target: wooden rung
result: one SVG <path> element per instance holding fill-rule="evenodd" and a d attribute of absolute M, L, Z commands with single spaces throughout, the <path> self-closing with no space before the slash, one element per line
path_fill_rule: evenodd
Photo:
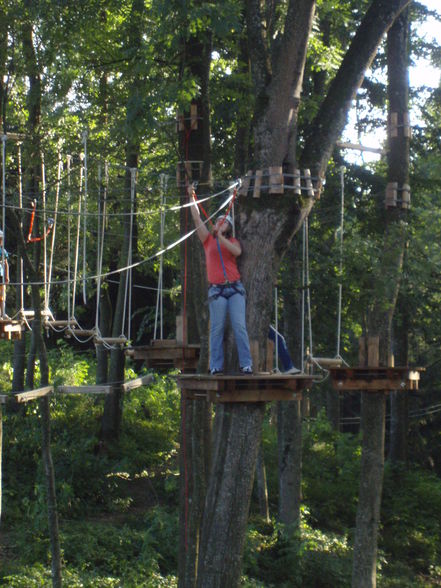
<path fill-rule="evenodd" d="M 124 382 L 121 387 L 124 392 L 127 392 L 131 390 L 142 386 L 148 386 L 154 378 L 154 376 L 150 374 L 135 379 L 127 382 Z"/>
<path fill-rule="evenodd" d="M 77 326 L 78 324 L 76 320 L 72 319 L 70 320 L 46 320 L 44 324 L 48 326 L 60 327 L 73 326 Z"/>
<path fill-rule="evenodd" d="M 112 385 L 92 385 L 90 386 L 57 386 L 57 393 L 68 394 L 109 394 L 112 390 Z"/>
<path fill-rule="evenodd" d="M 261 170 L 257 170 L 255 176 L 255 180 L 253 194 L 253 198 L 259 198 L 260 196 L 261 185 L 262 183 L 263 171 Z"/>
<path fill-rule="evenodd" d="M 77 336 L 89 337 L 93 337 L 97 334 L 95 329 L 86 329 L 74 328 L 70 328 L 68 331 L 69 334 L 73 334 Z"/>
<path fill-rule="evenodd" d="M 118 344 L 123 345 L 127 343 L 127 338 L 125 337 L 95 337 L 94 341 L 96 344 L 105 343 L 112 345 L 114 344 Z"/>
<path fill-rule="evenodd" d="M 13 397 L 18 403 L 23 403 L 39 398 L 46 396 L 53 392 L 53 386 L 47 386 L 41 388 L 14 394 Z"/>
<path fill-rule="evenodd" d="M 178 343 L 176 339 L 158 339 L 154 340 L 151 340 L 151 345 L 157 347 L 175 347 L 179 344 Z"/>
<path fill-rule="evenodd" d="M 340 358 L 335 358 L 317 357 L 313 357 L 309 359 L 310 364 L 311 363 L 316 363 L 321 367 L 325 368 L 325 369 L 333 367 L 340 367 L 344 361 Z"/>

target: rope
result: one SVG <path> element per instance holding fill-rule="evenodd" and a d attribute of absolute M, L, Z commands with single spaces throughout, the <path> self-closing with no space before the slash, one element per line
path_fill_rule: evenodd
<path fill-rule="evenodd" d="M 74 271 L 73 283 L 72 294 L 72 319 L 74 319 L 75 315 L 76 289 L 78 272 L 79 252 L 80 236 L 81 224 L 81 220 L 82 198 L 81 199 L 84 168 L 80 168 L 80 195 L 78 201 L 77 233 L 76 236 L 75 254 Z"/>
<path fill-rule="evenodd" d="M 20 209 L 22 208 L 23 200 L 22 168 L 21 149 L 21 144 L 19 143 L 17 147 L 18 169 L 18 187 L 19 205 Z M 23 256 L 20 256 L 20 278 L 21 282 L 20 287 L 20 308 L 21 314 L 23 317 L 24 307 L 24 265 Z M 22 231 L 23 227 L 23 223 L 20 214 L 20 230 Z"/>
<path fill-rule="evenodd" d="M 155 317 L 154 332 L 153 339 L 156 340 L 158 321 L 158 317 L 159 315 L 160 335 L 160 339 L 163 339 L 163 258 L 161 255 L 160 262 L 156 306 Z M 165 214 L 164 207 L 166 198 L 165 194 L 167 187 L 168 179 L 168 175 L 162 173 L 160 177 L 161 193 L 161 205 L 160 228 L 160 247 L 163 248 L 164 242 Z"/>
<path fill-rule="evenodd" d="M 87 147 L 87 138 L 88 136 L 87 131 L 84 131 L 82 136 L 84 145 L 84 197 L 83 220 L 83 278 L 82 282 L 83 288 L 83 302 L 85 306 L 87 303 L 86 278 L 87 264 L 86 266 L 87 238 L 87 206 L 88 184 L 88 170 Z"/>
<path fill-rule="evenodd" d="M 302 374 L 304 371 L 305 343 L 305 299 L 306 277 L 306 225 L 304 219 L 302 227 L 302 288 L 301 311 L 301 368 Z"/>
<path fill-rule="evenodd" d="M 278 290 L 277 286 L 275 286 L 274 293 L 275 315 L 275 329 L 276 333 L 275 342 L 275 365 L 277 371 L 279 367 L 278 341 L 278 335 L 279 337 L 278 327 Z"/>
<path fill-rule="evenodd" d="M 48 282 L 48 294 L 47 292 L 48 304 L 49 304 L 50 299 L 51 281 L 52 277 L 53 259 L 55 247 L 55 243 L 57 222 L 57 215 L 59 199 L 60 187 L 60 179 L 63 165 L 60 151 L 58 151 L 57 183 L 56 187 L 55 204 L 55 211 L 53 227 L 52 233 L 51 248 L 49 267 Z"/>
<path fill-rule="evenodd" d="M 72 316 L 71 301 L 70 292 L 71 294 L 71 217 L 70 213 L 71 203 L 71 156 L 68 155 L 66 160 L 67 168 L 67 204 L 68 208 L 67 231 L 68 234 L 67 239 L 68 266 L 67 271 L 67 302 L 68 310 L 67 314 L 68 318 L 68 321 L 70 321 Z"/>
<path fill-rule="evenodd" d="M 338 309 L 337 332 L 337 344 L 336 357 L 340 359 L 341 331 L 342 298 L 342 288 L 343 266 L 343 246 L 344 214 L 344 204 L 345 172 L 345 167 L 341 165 L 340 170 L 341 199 L 340 220 L 340 247 L 339 272 L 340 282 L 338 285 Z"/>
<path fill-rule="evenodd" d="M 130 285 L 130 291 L 131 293 L 132 275 L 132 250 L 133 228 L 133 214 L 130 216 L 128 254 L 127 259 L 128 270 L 125 277 L 125 284 L 123 312 L 122 331 L 121 336 L 124 336 L 126 315 L 128 311 L 128 334 L 127 338 L 130 339 L 130 326 L 131 304 L 131 296 L 128 295 Z M 131 212 L 133 213 L 135 198 L 136 178 L 137 168 L 130 168 L 131 182 Z M 128 307 L 127 304 L 128 298 L 129 300 Z"/>
<path fill-rule="evenodd" d="M 101 277 L 103 258 L 105 231 L 105 223 L 107 208 L 107 198 L 108 176 L 108 168 L 106 161 L 104 171 L 105 181 L 103 195 L 102 212 L 101 209 L 101 165 L 99 168 L 99 181 L 98 204 L 100 214 L 98 217 L 98 232 L 97 271 L 98 275 L 97 280 L 97 297 L 96 306 L 95 327 L 98 333 L 99 327 L 99 315 L 101 292 Z"/>
<path fill-rule="evenodd" d="M 45 167 L 44 152 L 41 155 L 41 168 L 42 190 L 42 197 L 43 219 L 43 272 L 45 284 L 44 285 L 44 308 L 47 309 L 48 307 L 48 278 L 47 255 L 47 247 L 46 230 L 45 232 L 46 224 L 46 188 Z"/>
<path fill-rule="evenodd" d="M 2 140 L 2 220 L 3 242 L 1 256 L 1 261 L 3 270 L 2 273 L 2 288 L 5 289 L 5 245 L 6 237 L 5 233 L 6 225 L 6 144 L 7 136 L 3 134 L 1 138 Z M 5 314 L 5 296 L 2 296 L 1 315 L 4 316 Z"/>

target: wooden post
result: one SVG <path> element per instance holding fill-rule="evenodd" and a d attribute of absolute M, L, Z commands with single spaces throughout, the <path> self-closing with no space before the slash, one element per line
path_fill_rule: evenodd
<path fill-rule="evenodd" d="M 197 104 L 193 102 L 190 106 L 191 129 L 191 130 L 195 130 L 198 129 L 198 113 Z"/>
<path fill-rule="evenodd" d="M 265 371 L 270 372 L 272 372 L 274 363 L 274 343 L 272 340 L 268 339 L 267 338 L 266 357 Z"/>
<path fill-rule="evenodd" d="M 260 197 L 260 193 L 262 181 L 263 171 L 261 170 L 257 170 L 255 174 L 255 179 L 253 195 L 254 198 L 258 198 Z"/>
<path fill-rule="evenodd" d="M 178 344 L 182 344 L 184 346 L 188 346 L 188 329 L 187 320 L 184 320 L 183 314 L 181 314 L 176 316 L 176 340 Z"/>
<path fill-rule="evenodd" d="M 362 367 L 366 366 L 367 357 L 366 338 L 367 337 L 360 337 L 359 340 L 359 352 L 358 354 L 359 366 Z"/>
<path fill-rule="evenodd" d="M 370 367 L 379 367 L 379 336 L 369 336 L 367 343 L 368 350 L 367 357 L 368 361 L 367 365 Z"/>
<path fill-rule="evenodd" d="M 253 363 L 253 368 L 255 373 L 256 372 L 260 370 L 260 359 L 259 344 L 258 340 L 250 340 L 250 350 Z"/>

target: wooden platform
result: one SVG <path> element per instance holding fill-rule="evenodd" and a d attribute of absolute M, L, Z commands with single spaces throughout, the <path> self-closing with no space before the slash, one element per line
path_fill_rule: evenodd
<path fill-rule="evenodd" d="M 355 367 L 353 368 L 343 367 L 341 368 L 330 368 L 330 374 L 334 388 L 341 391 L 350 390 L 370 391 L 372 392 L 402 390 L 417 390 L 420 377 L 421 368 L 397 367 Z"/>
<path fill-rule="evenodd" d="M 289 401 L 301 399 L 301 391 L 312 386 L 314 377 L 306 375 L 293 375 L 262 373 L 253 375 L 232 375 L 212 376 L 208 374 L 184 374 L 177 376 L 177 383 L 184 396 L 189 399 L 204 399 L 211 402 L 256 402 Z"/>
<path fill-rule="evenodd" d="M 0 339 L 9 340 L 16 340 L 21 339 L 24 329 L 23 324 L 19 321 L 8 319 L 0 318 Z"/>
<path fill-rule="evenodd" d="M 135 360 L 143 360 L 148 368 L 157 369 L 168 369 L 175 368 L 187 373 L 196 372 L 200 351 L 200 345 L 194 344 L 184 344 L 171 339 L 165 339 L 161 340 L 153 340 L 150 345 L 132 347 L 125 352 Z"/>
<path fill-rule="evenodd" d="M 16 402 L 20 403 L 24 403 L 52 394 L 54 389 L 53 386 L 48 386 L 28 391 L 19 392 L 12 395 L 9 397 L 15 399 Z"/>

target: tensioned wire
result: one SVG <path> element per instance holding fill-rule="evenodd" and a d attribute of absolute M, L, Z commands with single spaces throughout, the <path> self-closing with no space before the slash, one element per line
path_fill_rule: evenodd
<path fill-rule="evenodd" d="M 195 233 L 197 229 L 195 228 L 190 231 L 186 234 L 164 248 L 158 251 L 150 256 L 139 261 L 118 269 L 103 273 L 87 276 L 87 280 L 96 280 L 100 277 L 101 279 L 109 276 L 118 274 L 142 265 L 164 254 L 186 240 Z M 229 195 L 220 205 L 202 224 L 207 224 L 212 218 L 216 217 L 222 209 L 230 203 L 234 195 L 230 193 L 232 188 L 236 186 L 237 182 L 232 185 L 215 196 L 217 196 L 228 191 Z M 25 285 L 44 285 L 44 282 L 38 281 L 36 282 L 24 282 Z M 54 280 L 52 284 L 60 284 L 67 283 L 69 280 Z M 20 283 L 12 283 L 9 285 L 20 285 Z"/>

